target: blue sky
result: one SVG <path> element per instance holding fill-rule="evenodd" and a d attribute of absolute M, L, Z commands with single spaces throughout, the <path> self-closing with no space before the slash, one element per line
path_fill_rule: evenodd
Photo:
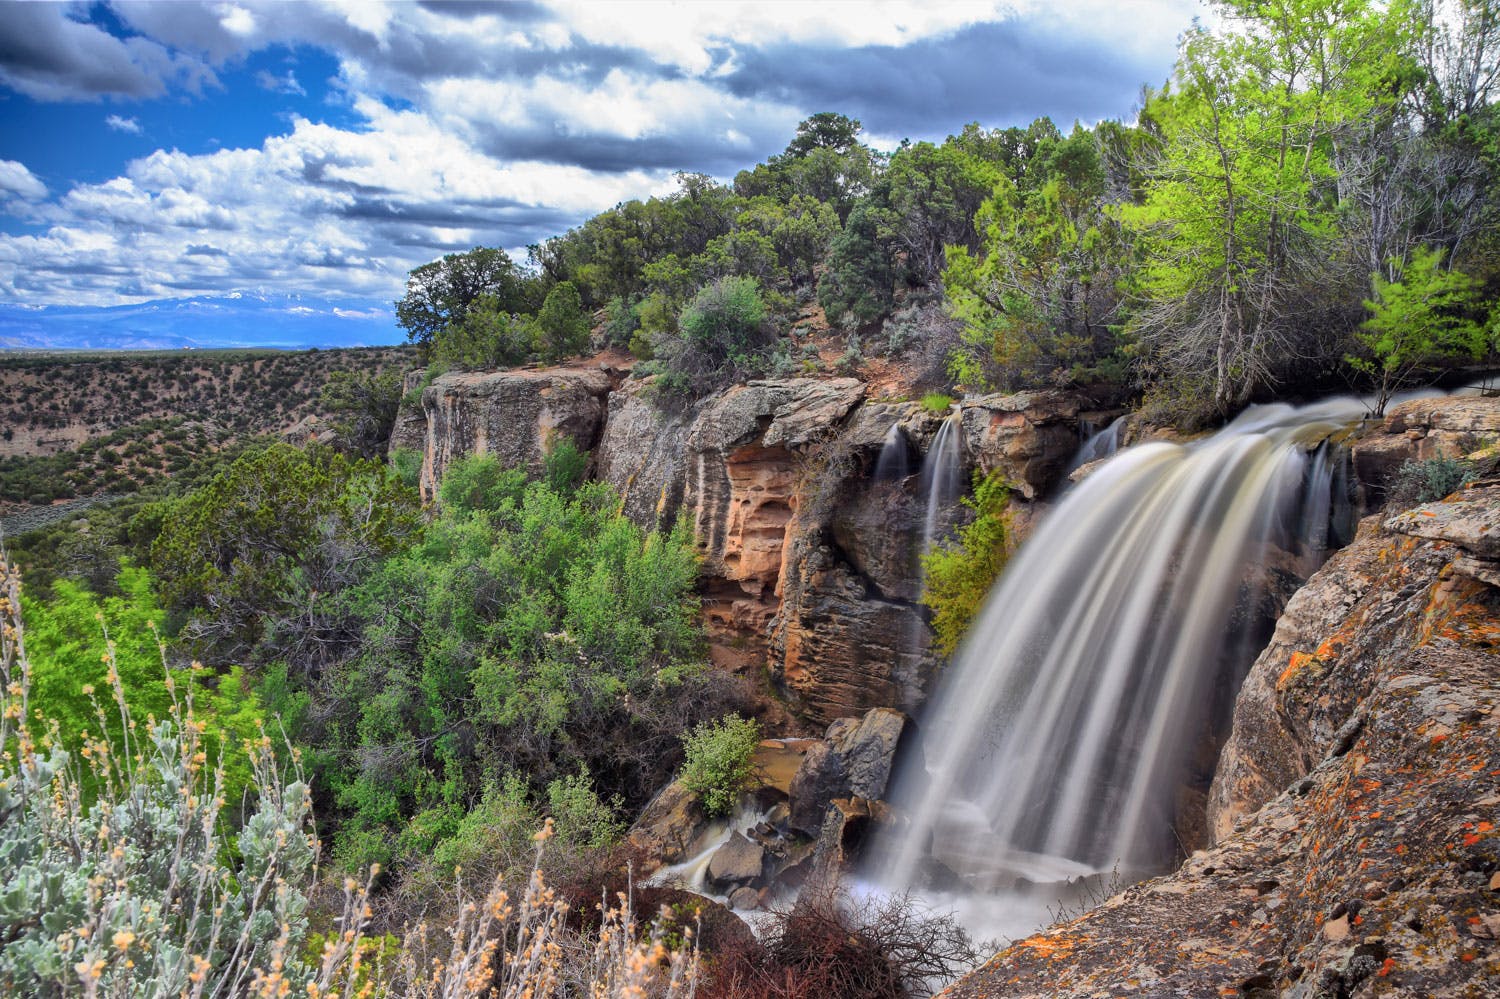
<path fill-rule="evenodd" d="M 1160 84 L 1170 73 L 1177 37 L 1202 10 L 1196 0 L 1017 0 L 1011 3 L 530 3 L 386 3 L 375 0 L 64 3 L 0 2 L 0 305 L 108 305 L 236 292 L 385 303 L 400 295 L 407 270 L 447 252 L 483 244 L 516 252 L 622 200 L 670 191 L 679 168 L 725 178 L 784 147 L 799 120 L 817 111 L 837 110 L 863 120 L 868 140 L 889 148 L 903 138 L 939 140 L 970 121 L 997 128 L 1048 114 L 1061 124 L 1131 115 L 1142 83 Z"/>

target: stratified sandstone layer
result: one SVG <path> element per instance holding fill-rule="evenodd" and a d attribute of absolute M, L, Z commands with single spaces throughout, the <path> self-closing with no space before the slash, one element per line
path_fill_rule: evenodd
<path fill-rule="evenodd" d="M 420 482 L 424 498 L 431 499 L 449 464 L 457 458 L 473 454 L 494 454 L 504 466 L 538 469 L 552 444 L 561 437 L 569 438 L 582 450 L 593 449 L 604 424 L 606 402 L 613 383 L 602 369 L 557 369 L 451 373 L 440 376 L 421 393 L 426 426 L 426 444 Z"/>

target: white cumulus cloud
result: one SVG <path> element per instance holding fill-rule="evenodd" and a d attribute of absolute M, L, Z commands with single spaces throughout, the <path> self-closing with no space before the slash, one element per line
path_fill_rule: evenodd
<path fill-rule="evenodd" d="M 48 191 L 46 185 L 39 179 L 21 162 L 9 160 L 0 160 L 0 192 L 29 201 L 39 201 L 47 197 Z"/>

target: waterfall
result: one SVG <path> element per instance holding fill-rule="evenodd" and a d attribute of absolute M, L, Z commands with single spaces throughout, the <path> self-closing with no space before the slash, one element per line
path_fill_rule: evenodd
<path fill-rule="evenodd" d="M 939 534 L 942 514 L 957 501 L 962 491 L 960 450 L 962 427 L 961 411 L 955 406 L 953 413 L 944 420 L 922 464 L 921 483 L 921 495 L 925 503 L 921 556 L 928 554 Z"/>
<path fill-rule="evenodd" d="M 1245 620 L 1269 551 L 1280 549 L 1304 573 L 1315 567 L 1329 542 L 1346 534 L 1351 514 L 1337 496 L 1345 453 L 1322 442 L 1364 412 L 1356 400 L 1335 400 L 1300 409 L 1283 405 L 1254 407 L 1212 437 L 1187 445 L 1148 443 L 1120 452 L 1066 495 L 1016 554 L 995 587 L 922 717 L 922 753 L 907 755 L 893 787 L 892 799 L 910 820 L 875 843 L 869 872 L 887 889 L 958 888 L 961 895 L 985 894 L 1117 868 L 1130 874 L 1158 871 L 1179 851 L 1171 833 L 1189 749 L 1212 733 L 1214 706 L 1232 698 L 1259 640 Z"/>
<path fill-rule="evenodd" d="M 882 446 L 876 461 L 873 477 L 873 482 L 898 482 L 910 475 L 909 446 L 906 436 L 899 424 L 893 423 L 883 439 Z"/>
<path fill-rule="evenodd" d="M 1119 449 L 1121 439 L 1128 417 L 1122 414 L 1112 421 L 1104 428 L 1093 433 L 1083 443 L 1067 469 L 1070 472 L 1084 465 L 1113 456 Z"/>

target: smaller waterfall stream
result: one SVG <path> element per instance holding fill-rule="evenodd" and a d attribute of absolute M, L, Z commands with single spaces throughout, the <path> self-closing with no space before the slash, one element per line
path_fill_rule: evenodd
<path fill-rule="evenodd" d="M 1238 684 L 1259 641 L 1246 623 L 1273 551 L 1285 552 L 1304 574 L 1317 566 L 1338 524 L 1342 453 L 1322 443 L 1363 411 L 1356 400 L 1336 400 L 1301 409 L 1283 405 L 1255 407 L 1210 438 L 1185 446 L 1149 442 L 1120 453 L 1069 492 L 1012 560 L 924 714 L 922 751 L 904 761 L 892 797 L 911 822 L 876 845 L 871 873 L 889 890 L 947 887 L 970 899 L 1004 891 L 1017 899 L 1037 886 L 1118 868 L 1127 875 L 1157 871 L 1179 850 L 1171 832 L 1186 758 L 1194 741 L 1212 737 L 1212 714 Z"/>
<path fill-rule="evenodd" d="M 921 495 L 925 502 L 921 556 L 927 555 L 940 534 L 943 513 L 957 501 L 963 489 L 961 453 L 962 413 L 955 407 L 953 413 L 944 420 L 923 461 L 921 480 Z"/>
<path fill-rule="evenodd" d="M 877 483 L 896 482 L 904 479 L 910 474 L 909 445 L 906 435 L 899 424 L 893 424 L 885 435 L 875 466 L 872 480 Z"/>

